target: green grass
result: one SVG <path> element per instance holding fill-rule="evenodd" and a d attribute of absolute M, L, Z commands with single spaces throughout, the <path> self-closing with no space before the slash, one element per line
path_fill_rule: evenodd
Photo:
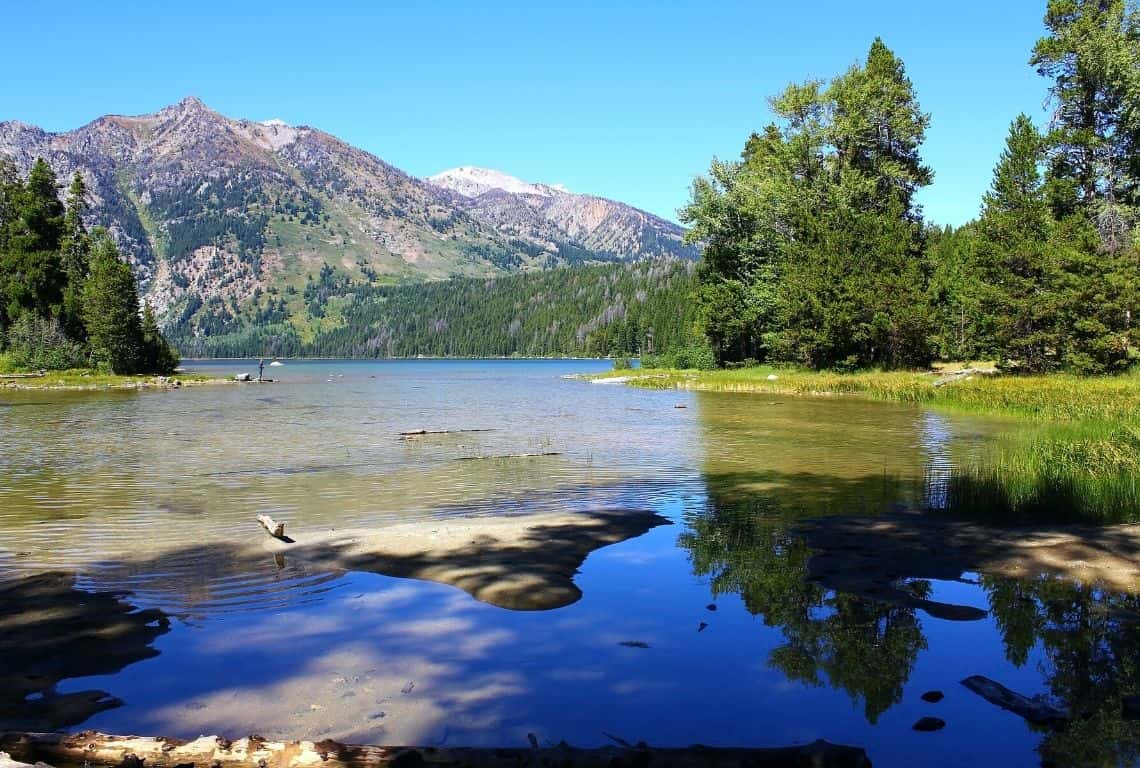
<path fill-rule="evenodd" d="M 47 371 L 43 377 L 10 379 L 0 379 L 0 389 L 7 387 L 21 389 L 126 389 L 169 385 L 155 375 L 120 375 L 102 372 L 90 369 L 72 369 L 61 371 Z M 177 381 L 184 385 L 194 385 L 220 383 L 228 380 L 201 374 L 186 374 L 178 373 L 168 378 L 168 381 Z M 5 370 L 3 356 L 0 356 L 0 373 L 10 373 L 15 371 Z"/>
<path fill-rule="evenodd" d="M 598 377 L 631 376 L 630 385 L 647 388 L 732 392 L 751 392 L 787 395 L 856 395 L 878 400 L 921 404 L 979 412 L 1016 415 L 1051 421 L 1065 420 L 1140 423 L 1140 376 L 1135 373 L 1112 377 L 1081 377 L 1064 374 L 1032 376 L 981 376 L 936 387 L 937 375 L 925 372 L 871 371 L 852 373 L 819 372 L 796 368 L 760 366 L 750 368 L 708 371 L 646 370 L 607 372 Z"/>
<path fill-rule="evenodd" d="M 930 373 L 869 371 L 849 374 L 810 371 L 796 368 L 763 366 L 742 369 L 709 371 L 645 370 L 607 372 L 599 377 L 630 376 L 630 385 L 647 388 L 821 396 L 854 396 L 985 414 L 1017 417 L 1026 423 L 1009 431 L 997 444 L 956 466 L 944 483 L 945 493 L 936 506 L 949 514 L 1009 523 L 1076 522 L 1109 523 L 1140 521 L 1140 376 L 1135 372 L 1113 377 L 1081 377 L 1064 374 L 1029 376 L 980 376 L 935 387 L 938 376 Z"/>
<path fill-rule="evenodd" d="M 1078 522 L 1111 523 L 1140 521 L 1140 430 L 1133 426 L 1086 422 L 1045 429 L 1028 435 L 1016 435 L 1004 444 L 956 467 L 946 483 L 945 510 L 957 515 L 1019 523 L 1042 522 Z"/>

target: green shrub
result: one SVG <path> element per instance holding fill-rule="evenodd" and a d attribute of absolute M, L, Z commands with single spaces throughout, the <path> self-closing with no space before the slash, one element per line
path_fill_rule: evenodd
<path fill-rule="evenodd" d="M 613 370 L 630 370 L 633 366 L 631 360 L 626 357 L 617 357 L 613 359 Z"/>
<path fill-rule="evenodd" d="M 7 331 L 7 367 L 18 370 L 63 370 L 87 365 L 87 356 L 81 344 L 67 337 L 57 319 L 47 319 L 28 313 L 17 319 Z"/>

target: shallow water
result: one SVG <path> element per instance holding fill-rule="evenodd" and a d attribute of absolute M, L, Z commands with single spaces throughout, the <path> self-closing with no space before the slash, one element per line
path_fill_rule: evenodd
<path fill-rule="evenodd" d="M 543 742 L 602 745 L 611 733 L 632 742 L 771 746 L 822 739 L 865 747 L 875 765 L 1038 765 L 1045 754 L 1060 764 L 1132 764 L 1140 730 L 1120 715 L 1120 696 L 1139 692 L 1137 598 L 1052 577 L 1025 581 L 968 572 L 955 581 L 911 580 L 905 587 L 920 597 L 985 610 L 978 621 L 944 621 L 919 610 L 832 591 L 805 578 L 809 552 L 787 527 L 805 516 L 875 513 L 937 502 L 950 468 L 1017 424 L 859 400 L 642 391 L 560 378 L 609 366 L 595 361 L 297 362 L 265 370 L 279 382 L 138 393 L 0 393 L 0 463 L 0 576 L 63 575 L 41 587 L 59 606 L 58 615 L 41 616 L 27 592 L 0 590 L 0 691 L 0 728 L 36 725 L 171 735 L 331 737 L 355 742 L 524 746 L 531 731 Z M 673 523 L 590 554 L 576 579 L 582 599 L 557 611 L 521 612 L 488 605 L 449 585 L 311 565 L 234 545 L 264 536 L 253 519 L 261 511 L 285 520 L 297 541 L 324 531 L 463 518 L 604 509 L 653 510 Z M 1043 694 L 1085 715 L 1062 734 L 1036 730 L 964 689 L 959 679 L 984 674 L 1027 696 Z M 89 608 L 91 593 L 121 595 L 102 632 L 76 633 L 72 614 Z M 399 432 L 417 429 L 491 429 L 401 440 Z M 910 726 L 925 714 L 948 722 L 939 733 L 916 733 Z M 256 370 L 256 364 L 228 362 L 190 366 L 217 373 Z M 71 636 L 70 642 L 28 652 L 29 638 Z M 113 697 L 64 708 L 86 690 Z M 938 705 L 919 698 L 933 688 L 947 695 Z M 519 452 L 557 455 L 496 459 Z"/>

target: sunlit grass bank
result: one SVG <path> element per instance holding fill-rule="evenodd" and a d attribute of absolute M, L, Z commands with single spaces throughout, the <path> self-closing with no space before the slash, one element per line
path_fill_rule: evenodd
<path fill-rule="evenodd" d="M 955 514 L 1019 523 L 1040 522 L 1082 522 L 1111 523 L 1140 521 L 1140 431 L 1134 426 L 1087 422 L 1052 427 L 1013 436 L 1007 441 L 956 467 L 946 482 L 943 500 L 945 510 Z"/>
<path fill-rule="evenodd" d="M 708 371 L 643 369 L 607 372 L 598 377 L 627 377 L 630 385 L 644 388 L 802 395 L 859 395 L 879 400 L 925 404 L 982 412 L 1017 414 L 1052 421 L 1070 421 L 1095 420 L 1113 422 L 1140 423 L 1140 375 L 1134 374 L 1111 377 L 1081 377 L 1062 374 L 1035 376 L 972 376 L 938 387 L 939 374 L 923 372 L 873 371 L 854 373 L 819 372 L 793 368 L 759 366 L 749 368 Z"/>
<path fill-rule="evenodd" d="M 602 377 L 627 376 L 629 385 L 647 388 L 821 396 L 852 396 L 1015 417 L 1022 422 L 991 447 L 956 464 L 947 477 L 927 479 L 930 510 L 1006 523 L 1075 522 L 1110 523 L 1140 521 L 1140 374 L 1111 377 L 977 375 L 946 380 L 942 373 L 873 371 L 847 374 L 778 367 L 754 367 L 745 369 L 705 371 L 640 369 L 607 373 Z"/>
<path fill-rule="evenodd" d="M 127 389 L 186 386 L 220 383 L 224 383 L 228 380 L 206 375 L 177 373 L 169 377 L 149 375 L 118 375 L 87 369 L 71 369 L 62 371 L 47 371 L 41 376 L 21 376 L 17 378 L 8 378 L 5 371 L 0 371 L 0 390 L 7 388 L 24 390 L 47 389 L 84 390 L 91 389 Z"/>

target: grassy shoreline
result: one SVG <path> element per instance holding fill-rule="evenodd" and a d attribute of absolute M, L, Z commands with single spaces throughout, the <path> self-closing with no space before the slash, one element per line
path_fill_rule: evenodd
<path fill-rule="evenodd" d="M 1016 415 L 1046 421 L 1097 421 L 1118 424 L 1140 424 L 1140 374 L 1128 374 L 1112 377 L 1081 377 L 1065 374 L 1026 376 L 999 375 L 965 377 L 938 387 L 939 374 L 930 372 L 876 371 L 853 373 L 819 372 L 793 368 L 760 366 L 749 368 L 705 371 L 658 369 L 617 370 L 583 377 L 590 380 L 621 379 L 626 384 L 640 388 L 814 396 L 854 395 L 876 400 L 918 404 L 984 413 Z"/>
<path fill-rule="evenodd" d="M 32 377 L 6 378 L 9 374 L 0 374 L 0 390 L 17 391 L 57 390 L 72 391 L 159 389 L 175 389 L 187 386 L 197 386 L 229 383 L 233 380 L 195 373 L 177 373 L 171 376 L 143 375 L 116 375 L 88 369 L 71 369 L 62 371 L 47 371 L 41 376 Z"/>
<path fill-rule="evenodd" d="M 868 372 L 844 374 L 788 368 L 757 367 L 717 371 L 623 370 L 583 378 L 597 381 L 612 380 L 640 388 L 752 393 L 787 396 L 851 396 L 987 415 L 1013 417 L 1025 423 L 999 438 L 989 450 L 954 467 L 930 511 L 1006 523 L 1140 522 L 1140 376 L 1134 373 L 1113 377 L 1080 377 L 1062 374 L 1031 376 L 963 376 L 951 379 L 927 372 Z"/>

